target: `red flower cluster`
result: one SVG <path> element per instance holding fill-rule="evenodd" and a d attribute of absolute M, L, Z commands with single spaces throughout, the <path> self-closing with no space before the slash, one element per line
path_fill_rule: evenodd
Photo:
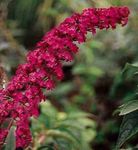
<path fill-rule="evenodd" d="M 126 25 L 128 20 L 129 11 L 127 7 L 112 7 L 108 8 L 92 8 L 86 9 L 80 14 L 75 14 L 68 18 L 62 23 L 44 36 L 42 40 L 38 43 L 34 51 L 30 51 L 27 56 L 27 60 L 26 63 L 19 66 L 14 77 L 11 80 L 5 89 L 0 90 L 0 124 L 3 124 L 6 118 L 12 118 L 13 122 L 16 126 L 16 143 L 17 147 L 27 147 L 31 141 L 31 134 L 29 128 L 29 118 L 32 116 L 39 116 L 38 106 L 41 101 L 45 99 L 42 89 L 52 90 L 55 86 L 55 79 L 61 80 L 64 76 L 62 68 L 62 61 L 73 61 L 73 56 L 78 50 L 76 42 L 80 43 L 85 42 L 87 32 L 91 32 L 94 34 L 96 33 L 96 29 L 107 29 L 111 27 L 112 29 L 116 28 L 116 24 Z M 8 131 L 0 129 L 0 142 L 2 142 L 6 135 Z"/>

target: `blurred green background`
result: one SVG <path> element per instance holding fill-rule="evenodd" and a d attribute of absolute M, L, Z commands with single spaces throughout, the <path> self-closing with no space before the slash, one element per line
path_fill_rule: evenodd
<path fill-rule="evenodd" d="M 136 63 L 138 59 L 138 0 L 59 0 L 0 0 L 0 65 L 3 66 L 9 78 L 14 74 L 17 66 L 25 61 L 25 56 L 28 50 L 33 49 L 37 41 L 39 41 L 45 33 L 60 23 L 74 12 L 81 12 L 83 8 L 92 7 L 100 7 L 119 6 L 124 5 L 129 7 L 131 11 L 128 25 L 125 27 L 118 26 L 116 30 L 101 31 L 91 38 L 91 34 L 88 34 L 87 43 L 80 45 L 80 51 L 76 56 L 75 60 L 71 63 L 65 63 L 64 68 L 65 76 L 64 80 L 57 85 L 56 89 L 50 92 L 45 91 L 48 98 L 47 102 L 40 105 L 40 110 L 41 116 L 37 119 L 32 119 L 31 124 L 31 128 L 34 140 L 30 146 L 34 150 L 111 150 L 115 148 L 119 132 L 119 129 L 122 119 L 118 114 L 113 115 L 114 111 L 122 104 L 132 99 L 136 99 L 138 95 L 135 95 L 138 78 L 136 77 L 132 77 L 132 73 L 128 72 L 126 76 L 122 78 L 121 72 L 127 62 L 130 63 Z M 138 142 L 136 136 L 123 145 L 123 148 L 131 150 Z"/>

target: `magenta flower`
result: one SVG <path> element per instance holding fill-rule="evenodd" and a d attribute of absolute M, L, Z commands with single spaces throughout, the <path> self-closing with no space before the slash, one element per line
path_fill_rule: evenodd
<path fill-rule="evenodd" d="M 0 89 L 0 124 L 3 124 L 7 118 L 12 118 L 14 126 L 16 124 L 16 146 L 25 148 L 29 145 L 32 139 L 29 127 L 29 118 L 33 116 L 39 116 L 38 106 L 41 101 L 46 99 L 41 89 L 52 90 L 55 86 L 55 79 L 62 80 L 64 76 L 62 65 L 62 61 L 72 61 L 75 53 L 77 53 L 78 49 L 76 42 L 80 43 L 85 42 L 87 32 L 91 32 L 95 34 L 97 29 L 101 29 L 101 30 L 110 28 L 115 29 L 117 24 L 126 25 L 128 20 L 129 10 L 127 7 L 112 7 L 108 8 L 90 8 L 86 9 L 80 14 L 75 14 L 68 18 L 62 23 L 57 27 L 52 30 L 46 34 L 40 42 L 38 42 L 34 50 L 28 53 L 26 63 L 19 66 L 17 70 L 15 75 L 8 84 L 6 89 Z M 0 128 L 0 143 L 4 141 L 4 140 L 7 135 L 8 131 Z"/>

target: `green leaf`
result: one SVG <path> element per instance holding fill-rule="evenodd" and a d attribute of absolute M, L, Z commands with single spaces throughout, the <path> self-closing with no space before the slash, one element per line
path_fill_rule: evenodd
<path fill-rule="evenodd" d="M 138 111 L 133 111 L 135 112 L 132 112 L 124 116 L 123 121 L 120 128 L 120 131 L 117 144 L 117 150 L 129 139 L 134 135 L 138 133 Z"/>
<path fill-rule="evenodd" d="M 50 94 L 53 96 L 54 95 L 55 96 L 56 95 L 60 96 L 64 96 L 72 90 L 74 89 L 74 87 L 73 83 L 69 82 L 65 82 L 67 83 L 62 83 L 59 85 L 52 91 L 51 92 Z"/>
<path fill-rule="evenodd" d="M 138 109 L 138 100 L 132 100 L 134 101 L 130 101 L 120 107 L 120 114 L 118 115 L 125 115 Z"/>
<path fill-rule="evenodd" d="M 79 119 L 80 117 L 80 119 L 91 116 L 91 114 L 84 112 L 80 111 L 76 111 L 76 112 L 73 111 L 68 114 L 68 119 L 74 119 L 72 120 Z"/>
<path fill-rule="evenodd" d="M 120 0 L 116 0 L 114 1 L 108 0 L 110 4 L 111 3 L 113 5 L 120 6 L 121 5 L 121 1 Z"/>
<path fill-rule="evenodd" d="M 131 77 L 136 74 L 137 74 L 138 68 L 138 63 L 131 64 L 127 63 L 126 64 L 122 72 L 122 75 L 124 76 L 128 75 L 126 76 Z"/>
<path fill-rule="evenodd" d="M 67 141 L 71 143 L 76 145 L 77 143 L 76 139 L 73 138 L 75 137 L 73 137 L 67 133 L 59 130 L 58 130 L 51 129 L 47 131 L 47 137 L 51 137 L 50 136 L 54 138 L 62 138 Z"/>
<path fill-rule="evenodd" d="M 14 133 L 15 133 L 15 128 L 16 127 L 12 126 L 8 134 L 6 141 L 6 145 L 5 150 L 15 150 L 16 146 L 16 141 Z"/>
<path fill-rule="evenodd" d="M 72 69 L 73 74 L 77 75 L 75 74 L 86 75 L 100 76 L 104 73 L 103 72 L 100 68 L 93 66 L 92 67 L 84 65 L 85 64 L 78 64 L 80 65 L 76 65 L 73 69 L 73 71 Z"/>

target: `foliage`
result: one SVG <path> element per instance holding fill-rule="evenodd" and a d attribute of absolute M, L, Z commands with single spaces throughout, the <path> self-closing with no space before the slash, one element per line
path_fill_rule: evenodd
<path fill-rule="evenodd" d="M 55 108 L 47 101 L 47 103 L 41 103 L 40 109 L 41 113 L 41 114 L 38 119 L 32 119 L 31 124 L 32 132 L 34 136 L 34 147 L 41 149 L 46 148 L 50 150 L 50 148 L 53 149 L 55 148 L 58 149 L 76 150 L 77 149 L 79 150 L 84 149 L 88 150 L 92 148 L 90 148 L 90 143 L 94 138 L 96 134 L 95 129 L 96 125 L 94 121 L 89 118 L 92 115 L 79 110 L 75 110 L 71 109 L 70 110 L 65 112 L 61 112 L 59 111 Z"/>
<path fill-rule="evenodd" d="M 120 114 L 118 115 L 125 115 L 138 109 L 138 100 L 133 100 L 131 101 L 126 103 L 121 106 L 120 107 Z"/>
<path fill-rule="evenodd" d="M 126 115 L 125 115 L 122 123 L 120 128 L 120 132 L 117 145 L 117 149 L 121 147 L 125 142 L 133 136 L 138 133 L 138 111 L 134 111 L 134 112 L 129 113 Z"/>
<path fill-rule="evenodd" d="M 124 117 L 120 128 L 120 132 L 117 145 L 117 148 L 121 147 L 128 139 L 133 138 L 131 137 L 138 133 L 138 110 L 137 112 L 138 108 L 138 100 L 131 100 L 130 98 L 130 100 L 121 106 L 120 105 L 119 112 L 120 110 L 120 115 L 124 115 Z M 123 71 L 123 75 L 122 73 L 123 78 L 134 78 L 134 76 L 137 76 L 138 67 L 137 63 L 133 64 L 126 64 L 126 65 Z"/>
<path fill-rule="evenodd" d="M 4 150 L 15 150 L 16 146 L 15 132 L 15 128 L 13 125 L 10 129 L 9 133 L 6 140 L 6 146 Z"/>

